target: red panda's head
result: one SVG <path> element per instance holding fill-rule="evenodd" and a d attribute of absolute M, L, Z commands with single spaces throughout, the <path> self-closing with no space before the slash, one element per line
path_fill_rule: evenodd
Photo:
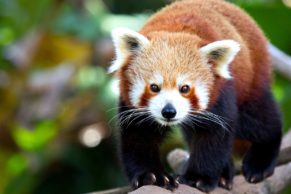
<path fill-rule="evenodd" d="M 121 97 L 131 106 L 137 108 L 146 108 L 153 118 L 161 124 L 166 125 L 177 124 L 183 122 L 187 116 L 195 111 L 202 111 L 207 109 L 213 92 L 214 92 L 216 78 L 231 79 L 231 73 L 229 69 L 229 65 L 232 61 L 239 50 L 239 44 L 232 40 L 223 40 L 210 43 L 206 45 L 201 45 L 201 39 L 193 35 L 182 33 L 156 32 L 152 33 L 147 37 L 137 32 L 127 29 L 121 28 L 113 31 L 112 34 L 116 52 L 116 59 L 109 68 L 109 72 L 116 72 L 120 81 L 120 89 Z"/>

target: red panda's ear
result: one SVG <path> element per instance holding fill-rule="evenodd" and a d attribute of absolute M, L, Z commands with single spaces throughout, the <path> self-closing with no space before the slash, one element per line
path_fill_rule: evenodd
<path fill-rule="evenodd" d="M 239 51 L 240 50 L 240 46 L 238 42 L 231 40 L 220 40 L 222 41 L 218 41 L 211 43 L 207 44 L 207 45 L 200 48 L 200 52 L 201 52 L 203 56 L 205 56 L 207 61 L 210 63 L 214 63 L 216 72 L 218 75 L 226 79 L 231 79 L 232 77 L 229 68 L 230 63 L 232 62 Z"/>
<path fill-rule="evenodd" d="M 139 33 L 129 29 L 125 28 L 118 28 L 113 30 L 111 34 L 115 49 L 116 57 L 116 58 L 112 63 L 112 64 L 109 68 L 108 72 L 111 73 L 116 71 L 124 64 L 126 60 L 129 55 L 134 54 L 139 50 L 144 47 L 149 43 L 149 41 L 146 37 Z"/>

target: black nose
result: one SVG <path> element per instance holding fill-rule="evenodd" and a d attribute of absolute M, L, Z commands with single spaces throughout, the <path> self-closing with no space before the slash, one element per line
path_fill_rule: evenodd
<path fill-rule="evenodd" d="M 170 104 L 166 104 L 166 105 L 162 110 L 161 112 L 163 117 L 167 119 L 171 119 L 175 117 L 176 113 L 176 111 L 174 107 Z"/>

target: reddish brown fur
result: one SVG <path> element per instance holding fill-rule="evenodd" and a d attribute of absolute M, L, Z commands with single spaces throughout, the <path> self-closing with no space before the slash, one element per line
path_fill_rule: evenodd
<path fill-rule="evenodd" d="M 238 8 L 226 2 L 218 0 L 186 0 L 176 2 L 166 7 L 154 15 L 150 19 L 141 30 L 140 32 L 150 39 L 155 36 L 152 32 L 160 31 L 177 32 L 181 32 L 198 36 L 199 38 L 196 45 L 206 44 L 204 42 L 212 42 L 216 40 L 229 39 L 233 39 L 240 43 L 241 47 L 241 50 L 231 65 L 231 69 L 235 82 L 235 86 L 237 90 L 239 104 L 247 100 L 260 95 L 260 93 L 264 87 L 269 85 L 270 79 L 270 62 L 266 48 L 266 41 L 262 33 L 250 17 Z M 221 78 L 217 77 L 216 76 L 215 85 L 211 93 L 211 102 L 215 102 L 220 86 L 223 82 Z M 194 49 L 189 46 L 189 50 Z"/>
<path fill-rule="evenodd" d="M 251 143 L 248 141 L 240 139 L 235 139 L 234 144 L 233 152 L 237 155 L 236 156 L 242 157 L 247 151 L 250 147 Z"/>
<path fill-rule="evenodd" d="M 204 81 L 207 88 L 213 88 L 213 70 L 204 64 L 204 60 L 199 53 L 198 49 L 199 49 L 202 42 L 199 37 L 188 34 L 181 33 L 153 32 L 148 35 L 151 40 L 150 46 L 146 47 L 131 60 L 132 65 L 127 64 L 122 67 L 126 66 L 129 68 L 123 68 L 121 71 L 125 70 L 122 75 L 126 75 L 124 79 L 121 75 L 121 86 L 125 83 L 134 83 L 136 78 L 141 77 L 145 80 L 147 85 L 155 73 L 160 73 L 164 80 L 161 89 L 174 89 L 178 90 L 177 81 L 177 77 L 185 75 L 189 76 L 191 80 L 196 81 L 198 78 Z M 129 99 L 128 94 L 121 92 L 123 99 Z M 215 92 L 213 92 L 213 96 L 215 96 Z M 194 88 L 194 85 L 190 86 Z M 217 83 L 217 88 L 219 87 Z"/>
<path fill-rule="evenodd" d="M 192 89 L 186 94 L 182 94 L 182 96 L 185 96 L 183 97 L 188 98 L 193 107 L 198 107 L 198 101 L 197 97 L 195 93 L 195 89 L 194 88 L 190 88 Z"/>
<path fill-rule="evenodd" d="M 153 92 L 150 90 L 150 85 L 149 85 L 145 87 L 143 94 L 140 100 L 140 106 L 145 107 L 143 106 L 147 106 L 149 102 L 148 100 L 158 94 Z"/>

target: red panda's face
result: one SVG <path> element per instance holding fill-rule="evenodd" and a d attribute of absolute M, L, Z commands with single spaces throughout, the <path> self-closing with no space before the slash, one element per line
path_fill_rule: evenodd
<path fill-rule="evenodd" d="M 191 79 L 191 76 L 186 74 L 175 74 L 170 68 L 168 72 L 173 72 L 173 74 L 163 74 L 159 71 L 153 72 L 151 78 L 145 79 L 140 77 L 132 78 L 130 90 L 129 95 L 130 102 L 136 107 L 146 107 L 149 111 L 152 116 L 160 123 L 164 125 L 177 124 L 181 122 L 186 119 L 188 114 L 190 114 L 194 111 L 201 111 L 207 108 L 207 106 L 209 99 L 209 88 L 208 84 L 212 84 L 210 79 L 205 81 L 201 80 L 199 81 Z"/>
<path fill-rule="evenodd" d="M 128 40 L 124 42 L 115 39 L 115 46 L 121 48 L 117 53 L 117 58 L 109 70 L 112 71 L 119 70 L 121 91 L 121 95 L 128 100 L 131 106 L 138 108 L 145 108 L 157 122 L 163 125 L 179 124 L 188 119 L 188 116 L 194 112 L 207 110 L 212 90 L 215 85 L 214 80 L 218 73 L 216 69 L 208 63 L 209 59 L 207 55 L 210 51 L 206 48 L 204 52 L 199 46 L 200 39 L 186 34 L 161 32 L 153 34 L 150 40 L 140 34 L 131 31 L 125 33 L 124 38 Z M 219 70 L 221 75 L 226 78 L 230 78 L 230 72 L 223 66 Z M 220 52 L 224 52 L 223 48 L 219 47 L 220 50 L 214 53 L 215 57 L 219 57 Z M 209 49 L 214 49 L 211 44 Z"/>
<path fill-rule="evenodd" d="M 125 73 L 130 83 L 129 94 L 130 103 L 136 107 L 146 107 L 154 118 L 160 123 L 164 125 L 171 124 L 176 124 L 182 122 L 192 111 L 203 110 L 207 108 L 210 90 L 213 84 L 214 76 L 210 67 L 200 56 L 194 41 L 185 40 L 177 35 L 177 37 L 171 37 L 153 38 L 147 47 L 137 53 L 135 57 L 130 63 Z"/>

